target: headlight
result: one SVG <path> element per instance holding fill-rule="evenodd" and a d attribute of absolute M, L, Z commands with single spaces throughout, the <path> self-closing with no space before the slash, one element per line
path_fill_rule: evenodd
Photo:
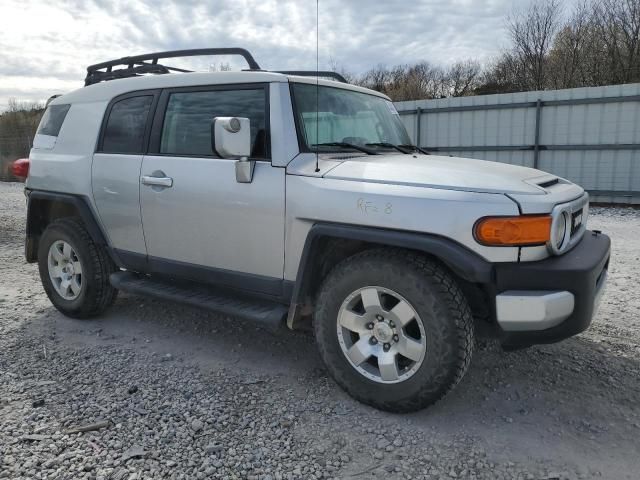
<path fill-rule="evenodd" d="M 560 250 L 565 242 L 565 238 L 567 231 L 568 221 L 567 216 L 567 212 L 563 212 L 555 218 L 554 221 L 552 236 L 551 241 L 556 249 Z"/>

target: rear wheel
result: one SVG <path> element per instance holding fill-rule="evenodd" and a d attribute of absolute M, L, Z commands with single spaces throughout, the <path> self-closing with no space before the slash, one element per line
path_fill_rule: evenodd
<path fill-rule="evenodd" d="M 314 328 L 320 352 L 331 374 L 340 386 L 358 400 L 384 410 L 403 412 L 421 409 L 437 401 L 456 385 L 465 373 L 471 359 L 473 343 L 473 321 L 467 302 L 455 281 L 444 268 L 422 256 L 401 250 L 380 249 L 363 252 L 344 261 L 333 269 L 324 281 L 317 299 L 314 320 Z"/>
<path fill-rule="evenodd" d="M 38 253 L 39 272 L 44 289 L 53 305 L 65 315 L 76 318 L 87 318 L 100 314 L 114 302 L 118 291 L 110 285 L 109 276 L 117 269 L 103 246 L 95 244 L 79 219 L 65 218 L 51 223 L 46 229 L 39 242 Z"/>

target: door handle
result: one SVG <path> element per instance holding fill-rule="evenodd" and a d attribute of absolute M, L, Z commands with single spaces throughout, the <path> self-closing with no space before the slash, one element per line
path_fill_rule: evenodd
<path fill-rule="evenodd" d="M 168 188 L 172 187 L 173 183 L 173 179 L 170 177 L 143 176 L 142 176 L 141 179 L 141 183 L 145 185 L 164 187 Z"/>

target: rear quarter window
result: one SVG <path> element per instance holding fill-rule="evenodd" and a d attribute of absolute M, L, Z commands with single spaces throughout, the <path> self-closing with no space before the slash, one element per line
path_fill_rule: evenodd
<path fill-rule="evenodd" d="M 106 153 L 139 154 L 143 152 L 144 146 L 145 130 L 148 119 L 150 109 L 153 99 L 153 95 L 143 95 L 123 99 L 113 104 L 104 128 L 102 144 L 100 151 Z"/>
<path fill-rule="evenodd" d="M 40 135 L 45 135 L 57 137 L 71 105 L 69 104 L 61 104 L 57 105 L 52 105 L 48 106 L 43 116 L 36 133 Z"/>

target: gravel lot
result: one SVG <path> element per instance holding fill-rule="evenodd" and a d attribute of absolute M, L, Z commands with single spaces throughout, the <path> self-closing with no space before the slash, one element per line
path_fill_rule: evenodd
<path fill-rule="evenodd" d="M 247 323 L 191 308 L 122 294 L 113 309 L 102 318 L 84 322 L 65 318 L 51 307 L 41 287 L 36 268 L 23 260 L 24 202 L 21 184 L 0 184 L 0 478 L 50 479 L 235 478 L 263 479 L 312 478 L 546 479 L 575 478 L 638 479 L 640 470 L 640 266 L 640 211 L 628 209 L 593 209 L 590 225 L 611 235 L 615 249 L 609 285 L 596 320 L 588 332 L 559 344 L 508 353 L 487 342 L 478 350 L 464 380 L 445 400 L 425 411 L 408 415 L 386 414 L 361 405 L 350 399 L 328 378 L 310 336 L 299 333 L 269 334 Z M 74 429 L 105 421 L 101 429 L 77 433 Z"/>

